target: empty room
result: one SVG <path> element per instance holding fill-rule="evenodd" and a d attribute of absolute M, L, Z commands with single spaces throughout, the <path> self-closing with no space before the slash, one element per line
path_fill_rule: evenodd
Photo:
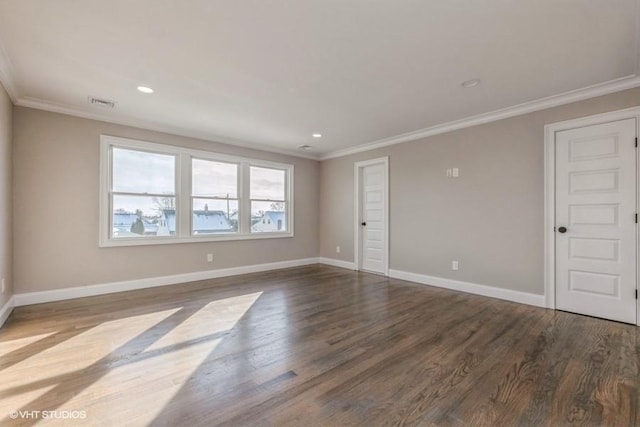
<path fill-rule="evenodd" d="M 640 0 L 495 0 L 491 1 L 401 0 L 193 0 L 181 2 L 144 0 L 0 0 L 0 426 L 640 426 L 640 322 L 638 301 L 640 184 Z"/>

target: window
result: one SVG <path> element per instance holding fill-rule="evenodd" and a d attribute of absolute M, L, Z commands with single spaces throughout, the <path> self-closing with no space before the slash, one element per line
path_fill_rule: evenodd
<path fill-rule="evenodd" d="M 282 169 L 267 168 L 263 167 L 250 166 L 250 186 L 251 218 L 252 220 L 251 233 L 277 232 L 286 231 L 286 214 L 287 210 L 286 189 L 286 179 L 287 171 Z"/>
<path fill-rule="evenodd" d="M 238 229 L 238 215 L 239 211 L 238 196 L 238 164 L 232 163 L 226 163 L 200 159 L 192 159 L 192 235 L 203 234 L 237 233 Z"/>
<path fill-rule="evenodd" d="M 110 237 L 115 239 L 124 238 L 140 238 L 146 236 L 166 236 L 175 235 L 175 229 L 171 230 L 161 221 L 163 213 L 172 208 L 175 216 L 176 193 L 175 184 L 175 171 L 176 157 L 171 155 L 125 149 L 113 147 L 112 152 L 112 168 L 111 215 L 112 219 L 110 233 Z"/>
<path fill-rule="evenodd" d="M 292 203 L 293 173 L 292 165 L 243 158 L 178 147 L 112 137 L 102 135 L 101 143 L 100 246 L 115 246 L 282 237 L 293 237 L 293 207 Z"/>

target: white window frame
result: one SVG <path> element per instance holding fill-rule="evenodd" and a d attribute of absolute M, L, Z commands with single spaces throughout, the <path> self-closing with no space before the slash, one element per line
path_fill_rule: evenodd
<path fill-rule="evenodd" d="M 99 202 L 99 247 L 133 246 L 167 244 L 279 238 L 294 237 L 294 165 L 228 155 L 212 152 L 105 135 L 100 135 L 100 179 Z M 163 154 L 176 155 L 175 177 L 176 181 L 176 232 L 174 236 L 123 237 L 111 238 L 112 206 L 111 202 L 112 164 L 112 147 Z M 192 158 L 238 164 L 238 231 L 230 233 L 194 235 L 192 231 Z M 251 218 L 250 183 L 249 174 L 250 166 L 254 166 L 285 170 L 285 186 L 287 230 L 276 232 L 251 232 Z"/>
<path fill-rule="evenodd" d="M 248 166 L 248 177 L 249 185 L 247 195 L 249 205 L 249 211 L 252 202 L 283 202 L 285 205 L 285 218 L 287 229 L 289 228 L 289 200 L 287 200 L 289 193 L 288 187 L 290 186 L 287 170 L 281 167 L 267 166 L 252 161 Z M 250 189 L 250 167 L 256 167 L 284 171 L 285 173 L 285 191 L 284 200 L 251 198 Z M 249 232 L 253 234 L 269 234 L 269 232 L 253 231 L 252 232 L 249 228 Z M 276 233 L 285 233 L 288 231 L 284 230 Z"/>
<path fill-rule="evenodd" d="M 203 236 L 194 233 L 193 226 L 193 203 L 195 199 L 224 200 L 223 198 L 213 197 L 195 196 L 193 193 L 193 172 L 192 168 L 193 164 L 193 160 L 214 161 L 220 163 L 232 164 L 237 166 L 236 175 L 236 198 L 238 205 L 238 226 L 237 231 L 203 234 L 207 236 L 220 236 L 225 235 L 229 236 L 241 234 L 240 225 L 240 217 L 242 213 L 241 206 L 241 202 L 242 184 L 241 180 L 242 170 L 242 163 L 238 162 L 223 161 L 218 158 L 213 160 L 209 155 L 207 158 L 194 156 L 190 156 L 189 164 L 190 170 L 190 178 L 191 183 L 190 192 L 190 224 L 189 231 L 191 236 Z"/>

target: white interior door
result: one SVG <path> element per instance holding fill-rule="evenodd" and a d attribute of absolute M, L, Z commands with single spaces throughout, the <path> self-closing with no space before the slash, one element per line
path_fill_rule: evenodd
<path fill-rule="evenodd" d="M 359 219 L 360 235 L 358 252 L 360 256 L 359 269 L 386 275 L 388 262 L 387 231 L 387 204 L 388 200 L 387 189 L 387 164 L 385 160 L 377 163 L 363 165 L 358 168 L 359 180 Z"/>
<path fill-rule="evenodd" d="M 635 118 L 607 123 L 562 131 L 556 134 L 556 235 L 556 282 L 556 305 L 558 309 L 636 324 L 636 150 L 635 146 L 636 130 Z"/>

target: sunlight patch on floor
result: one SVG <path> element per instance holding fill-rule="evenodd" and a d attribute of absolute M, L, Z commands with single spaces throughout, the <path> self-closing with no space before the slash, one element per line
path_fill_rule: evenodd
<path fill-rule="evenodd" d="M 12 394 L 10 400 L 0 397 L 0 425 L 3 425 L 1 420 L 7 416 L 12 411 L 20 410 L 33 401 L 44 395 L 55 387 L 56 383 L 48 386 L 36 389 L 23 391 L 25 392 Z"/>
<path fill-rule="evenodd" d="M 92 406 L 86 408 L 88 420 L 91 420 L 91 410 L 103 414 L 113 408 L 111 421 L 117 424 L 149 425 L 155 418 L 181 389 L 191 376 L 224 339 L 224 336 L 217 337 L 216 333 L 221 333 L 232 329 L 263 293 L 259 292 L 211 302 L 195 313 L 149 347 L 137 357 L 132 357 L 129 363 L 116 367 L 64 405 L 71 408 L 84 407 L 90 401 Z M 168 372 L 163 366 L 172 366 Z M 138 409 L 144 407 L 144 414 Z M 189 344 L 190 339 L 196 341 Z"/>
<path fill-rule="evenodd" d="M 25 337 L 0 341 L 0 357 L 36 342 L 57 333 L 57 331 L 53 331 L 48 333 L 33 335 Z"/>
<path fill-rule="evenodd" d="M 89 421 L 92 412 L 101 414 L 110 413 L 110 421 L 116 425 L 148 425 L 180 389 L 190 376 L 224 338 L 220 338 L 210 341 L 206 341 L 184 348 L 155 356 L 153 362 L 137 363 L 130 363 L 111 370 L 103 377 L 99 379 L 65 405 L 70 408 L 86 408 Z M 163 369 L 162 366 L 173 366 L 170 370 Z M 94 420 L 98 423 L 102 420 Z M 145 408 L 144 412 L 139 410 Z"/>
<path fill-rule="evenodd" d="M 262 292 L 258 292 L 214 301 L 209 303 L 175 328 L 148 347 L 146 351 L 155 350 L 198 339 L 231 330 L 255 302 L 262 294 Z"/>
<path fill-rule="evenodd" d="M 90 366 L 101 359 L 107 356 L 114 350 L 126 343 L 180 309 L 180 308 L 155 312 L 134 317 L 114 320 L 102 323 L 77 335 L 27 357 L 14 365 L 9 367 L 2 371 L 2 383 L 0 383 L 0 392 L 8 387 L 14 387 L 49 379 L 53 382 L 56 376 L 72 373 Z M 60 363 L 61 359 L 65 363 Z"/>

